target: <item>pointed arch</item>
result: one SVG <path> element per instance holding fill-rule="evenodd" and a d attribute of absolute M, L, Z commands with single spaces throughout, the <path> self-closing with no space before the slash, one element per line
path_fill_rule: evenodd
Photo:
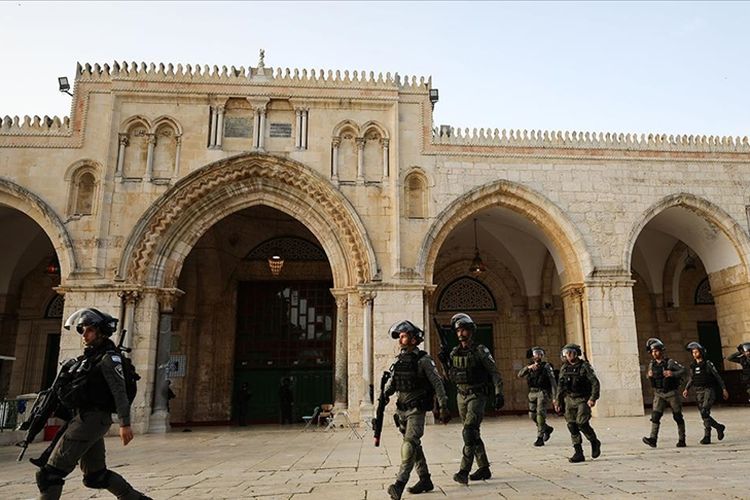
<path fill-rule="evenodd" d="M 322 244 L 331 264 L 335 287 L 340 288 L 368 282 L 377 270 L 376 258 L 365 229 L 358 215 L 348 200 L 318 173 L 300 163 L 284 158 L 258 152 L 233 156 L 208 165 L 182 179 L 154 203 L 139 221 L 128 239 L 119 268 L 119 279 L 147 286 L 175 286 L 184 260 L 197 240 L 217 221 L 234 212 L 256 205 L 269 206 L 295 217 L 309 228 Z"/>

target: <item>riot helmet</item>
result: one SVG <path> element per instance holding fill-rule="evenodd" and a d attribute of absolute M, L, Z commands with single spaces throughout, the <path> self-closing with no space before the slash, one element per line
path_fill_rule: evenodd
<path fill-rule="evenodd" d="M 534 346 L 527 350 L 527 358 L 532 358 L 536 356 L 542 358 L 545 356 L 545 352 L 542 348 L 538 346 Z"/>
<path fill-rule="evenodd" d="M 695 349 L 697 349 L 702 353 L 700 354 L 705 355 L 706 351 L 706 349 L 699 343 L 695 341 L 691 342 L 686 345 L 686 349 L 687 351 L 691 351 Z"/>
<path fill-rule="evenodd" d="M 408 320 L 401 320 L 403 321 L 398 321 L 391 326 L 389 330 L 390 336 L 394 339 L 398 339 L 401 332 L 405 332 L 409 334 L 417 340 L 417 344 L 421 343 L 424 339 L 424 332 Z"/>
<path fill-rule="evenodd" d="M 471 317 L 464 313 L 458 313 L 451 318 L 451 327 L 454 331 L 454 332 L 460 329 L 465 329 L 474 332 L 476 328 L 475 324 Z"/>
<path fill-rule="evenodd" d="M 70 315 L 64 324 L 64 329 L 69 330 L 73 327 L 78 334 L 83 334 L 85 327 L 90 326 L 96 327 L 103 336 L 109 337 L 113 334 L 117 327 L 118 319 L 115 318 L 94 308 L 84 308 L 76 311 Z"/>
<path fill-rule="evenodd" d="M 739 352 L 746 352 L 744 353 L 750 352 L 750 342 L 744 342 L 746 343 L 739 344 L 737 348 Z"/>
<path fill-rule="evenodd" d="M 561 351 L 561 357 L 564 358 L 568 352 L 572 352 L 576 354 L 576 356 L 582 356 L 582 350 L 580 346 L 576 344 L 571 343 L 564 345 Z"/>
<path fill-rule="evenodd" d="M 647 352 L 651 352 L 654 349 L 658 349 L 663 351 L 665 350 L 665 346 L 663 342 L 659 339 L 657 338 L 649 338 L 646 342 L 646 348 Z"/>

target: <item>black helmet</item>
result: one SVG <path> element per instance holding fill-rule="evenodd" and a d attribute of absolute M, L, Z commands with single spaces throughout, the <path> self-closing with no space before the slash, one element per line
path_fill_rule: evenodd
<path fill-rule="evenodd" d="M 535 346 L 528 349 L 526 354 L 527 358 L 532 358 L 536 355 L 541 356 L 539 357 L 544 357 L 545 353 L 544 349 L 538 346 Z"/>
<path fill-rule="evenodd" d="M 417 343 L 421 343 L 424 339 L 424 332 L 408 320 L 401 320 L 403 321 L 398 321 L 391 326 L 389 330 L 390 336 L 394 339 L 398 339 L 400 332 L 406 332 L 416 339 L 417 339 Z"/>
<path fill-rule="evenodd" d="M 564 345 L 561 351 L 561 356 L 564 357 L 567 351 L 571 351 L 575 352 L 578 356 L 582 356 L 582 350 L 580 346 L 576 344 L 571 343 Z"/>
<path fill-rule="evenodd" d="M 666 349 L 664 344 L 660 339 L 656 338 L 649 338 L 646 342 L 646 349 L 648 353 L 654 349 L 658 349 L 663 351 Z"/>
<path fill-rule="evenodd" d="M 80 334 L 82 334 L 86 326 L 95 326 L 104 336 L 109 337 L 113 334 L 117 327 L 118 319 L 115 318 L 94 308 L 84 308 L 76 311 L 70 315 L 64 324 L 64 329 L 69 330 L 73 327 Z"/>
<path fill-rule="evenodd" d="M 691 351 L 694 349 L 698 349 L 701 353 L 705 355 L 706 351 L 706 349 L 699 343 L 694 341 L 692 342 L 691 342 L 686 345 L 686 349 L 687 351 Z"/>
<path fill-rule="evenodd" d="M 737 348 L 739 352 L 746 352 L 750 351 L 750 342 L 744 342 L 746 343 L 739 344 Z"/>
<path fill-rule="evenodd" d="M 454 332 L 461 328 L 469 330 L 473 333 L 477 327 L 471 317 L 464 313 L 458 313 L 451 318 L 451 327 Z"/>

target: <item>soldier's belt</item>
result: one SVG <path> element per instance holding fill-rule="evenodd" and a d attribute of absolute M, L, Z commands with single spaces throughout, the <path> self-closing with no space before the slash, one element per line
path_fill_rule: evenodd
<path fill-rule="evenodd" d="M 402 411 L 406 411 L 420 407 L 422 402 L 419 400 L 414 400 L 406 403 L 396 402 L 396 406 L 398 410 Z"/>
<path fill-rule="evenodd" d="M 481 387 L 476 387 L 464 389 L 457 388 L 457 392 L 463 396 L 465 396 L 475 394 L 486 394 L 487 392 L 486 388 L 483 386 L 479 386 Z"/>

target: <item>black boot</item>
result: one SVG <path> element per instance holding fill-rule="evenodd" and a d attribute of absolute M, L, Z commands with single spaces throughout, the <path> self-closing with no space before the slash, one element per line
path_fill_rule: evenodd
<path fill-rule="evenodd" d="M 405 487 L 405 483 L 401 481 L 397 481 L 388 487 L 387 491 L 390 496 L 391 500 L 400 500 Z"/>
<path fill-rule="evenodd" d="M 454 473 L 453 479 L 455 482 L 466 485 L 469 481 L 469 475 L 468 471 L 463 470 L 459 470 L 455 475 Z"/>
<path fill-rule="evenodd" d="M 551 435 L 554 430 L 554 428 L 548 425 L 547 424 L 544 432 L 543 439 L 545 442 L 548 441 Z"/>
<path fill-rule="evenodd" d="M 543 436 L 539 436 L 535 442 L 534 441 L 533 445 L 539 447 L 544 446 L 544 440 Z"/>
<path fill-rule="evenodd" d="M 677 447 L 681 448 L 686 447 L 686 443 L 684 439 L 679 439 L 676 445 L 676 447 Z"/>
<path fill-rule="evenodd" d="M 573 463 L 577 463 L 585 461 L 585 458 L 582 450 L 582 446 L 581 444 L 578 444 L 574 445 L 574 455 L 569 458 L 569 462 Z"/>
<path fill-rule="evenodd" d="M 725 425 L 717 423 L 715 427 L 717 432 L 717 438 L 719 441 L 723 440 L 725 431 Z"/>
<path fill-rule="evenodd" d="M 412 494 L 418 494 L 431 491 L 434 489 L 434 484 L 432 483 L 430 475 L 427 475 L 419 478 L 421 479 L 411 487 L 407 488 L 407 491 Z"/>
<path fill-rule="evenodd" d="M 699 443 L 703 445 L 711 444 L 711 439 L 710 434 L 706 434 L 703 439 L 701 439 Z"/>
<path fill-rule="evenodd" d="M 491 472 L 489 467 L 480 467 L 473 473 L 469 475 L 469 479 L 473 481 L 491 479 Z"/>
<path fill-rule="evenodd" d="M 601 443 L 598 439 L 594 439 L 591 443 L 592 454 L 592 458 L 598 458 L 601 454 Z"/>
<path fill-rule="evenodd" d="M 653 448 L 657 448 L 657 439 L 655 438 L 647 437 L 643 437 L 642 440 L 643 443 Z"/>

